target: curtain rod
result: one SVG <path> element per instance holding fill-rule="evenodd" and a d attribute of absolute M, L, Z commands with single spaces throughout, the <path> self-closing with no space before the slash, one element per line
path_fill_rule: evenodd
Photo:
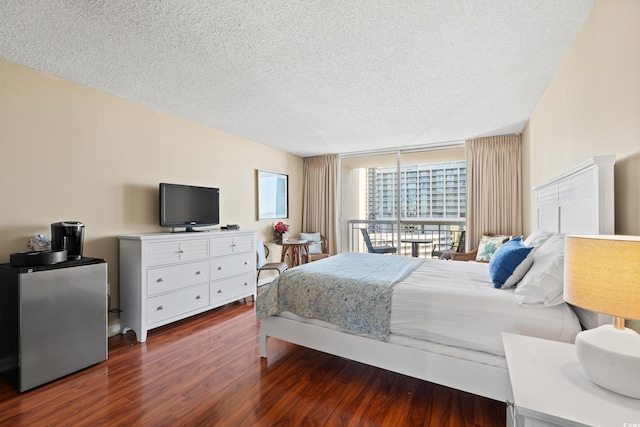
<path fill-rule="evenodd" d="M 465 141 L 451 141 L 447 142 L 443 142 L 435 144 L 431 144 L 418 146 L 413 146 L 410 148 L 396 148 L 362 151 L 339 154 L 339 158 L 360 157 L 370 155 L 375 155 L 403 153 L 407 153 L 427 151 L 431 151 L 456 148 L 464 148 L 465 145 Z"/>

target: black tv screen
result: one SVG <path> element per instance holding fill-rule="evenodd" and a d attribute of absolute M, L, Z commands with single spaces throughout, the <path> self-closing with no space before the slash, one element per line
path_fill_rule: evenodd
<path fill-rule="evenodd" d="M 166 227 L 185 227 L 187 231 L 194 231 L 194 227 L 214 226 L 219 224 L 219 189 L 211 187 L 203 187 L 164 183 L 160 183 L 160 225 Z"/>

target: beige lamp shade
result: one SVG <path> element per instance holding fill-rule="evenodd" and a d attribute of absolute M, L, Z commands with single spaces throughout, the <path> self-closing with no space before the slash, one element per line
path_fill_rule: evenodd
<path fill-rule="evenodd" d="M 622 318 L 640 319 L 640 236 L 595 235 L 593 236 L 566 236 L 565 253 L 564 297 L 567 302 L 582 308 Z"/>

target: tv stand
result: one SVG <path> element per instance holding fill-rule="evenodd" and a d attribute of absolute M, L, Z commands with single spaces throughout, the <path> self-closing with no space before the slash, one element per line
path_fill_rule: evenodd
<path fill-rule="evenodd" d="M 135 331 L 138 342 L 145 342 L 149 330 L 223 305 L 250 296 L 256 297 L 255 258 L 256 260 L 255 231 L 233 231 L 205 230 L 211 233 L 162 233 L 119 236 L 120 258 L 120 321 L 123 334 L 130 329 Z"/>
<path fill-rule="evenodd" d="M 213 231 L 210 229 L 199 229 L 195 227 L 190 226 L 186 226 L 183 231 L 181 228 L 183 227 L 171 227 L 171 233 L 182 233 L 201 232 L 206 232 Z"/>

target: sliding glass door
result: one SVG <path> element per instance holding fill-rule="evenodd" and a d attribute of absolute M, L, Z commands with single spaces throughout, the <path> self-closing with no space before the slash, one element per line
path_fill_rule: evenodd
<path fill-rule="evenodd" d="M 401 202 L 401 243 L 411 243 L 413 256 L 431 257 L 434 250 L 444 250 L 456 248 L 465 228 L 466 216 L 466 164 L 463 148 L 455 149 L 421 152 L 402 153 L 400 156 L 401 166 L 400 198 Z"/>
<path fill-rule="evenodd" d="M 397 247 L 397 210 L 394 202 L 397 198 L 397 183 L 396 176 L 392 174 L 377 173 L 390 168 L 397 170 L 398 154 L 387 154 L 341 158 L 341 185 L 340 220 L 341 252 L 367 252 L 366 235 L 373 246 L 388 246 Z"/>
<path fill-rule="evenodd" d="M 460 232 L 464 230 L 466 214 L 466 167 L 463 148 L 414 152 L 398 152 L 385 154 L 342 157 L 341 162 L 341 251 L 366 252 L 370 250 L 366 241 L 367 235 L 373 247 L 392 246 L 398 254 L 428 257 L 434 248 L 450 247 L 459 240 Z"/>

